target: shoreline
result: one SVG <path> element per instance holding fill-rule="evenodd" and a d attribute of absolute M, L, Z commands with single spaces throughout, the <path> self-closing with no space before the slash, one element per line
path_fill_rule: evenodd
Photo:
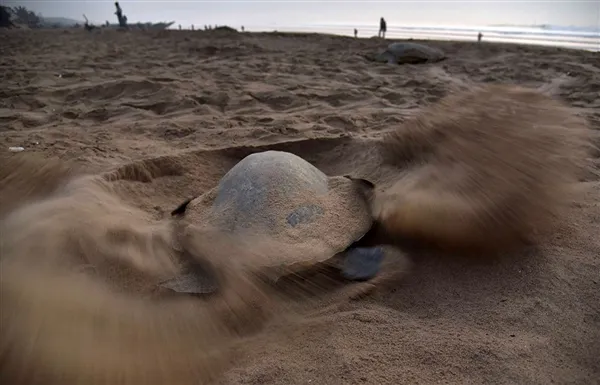
<path fill-rule="evenodd" d="M 556 41 L 545 41 L 541 39 L 537 42 L 529 41 L 513 41 L 519 38 L 505 38 L 504 40 L 492 39 L 486 39 L 485 34 L 481 43 L 477 42 L 476 38 L 472 39 L 460 39 L 449 37 L 436 36 L 431 38 L 419 37 L 400 37 L 386 36 L 385 40 L 376 36 L 364 37 L 360 36 L 356 38 L 349 34 L 341 34 L 325 32 L 301 31 L 282 31 L 278 30 L 268 31 L 247 31 L 243 32 L 239 31 L 206 30 L 176 29 L 168 28 L 170 29 L 159 29 L 141 30 L 135 29 L 127 32 L 137 34 L 165 33 L 174 34 L 203 34 L 209 35 L 237 34 L 248 36 L 265 36 L 274 35 L 294 37 L 305 36 L 309 36 L 318 38 L 319 36 L 332 38 L 349 39 L 353 41 L 385 41 L 390 43 L 398 41 L 410 41 L 423 44 L 446 44 L 450 43 L 467 44 L 491 44 L 501 46 L 519 46 L 535 48 L 564 49 L 571 51 L 600 53 L 600 47 L 596 48 L 587 48 L 556 44 Z M 36 29 L 17 28 L 1 30 L 0 33 L 18 34 L 21 33 L 80 33 L 90 33 L 82 29 L 70 28 L 44 28 Z M 98 28 L 97 30 L 92 31 L 92 33 L 122 33 L 115 29 Z"/>
<path fill-rule="evenodd" d="M 483 42 L 536 45 L 552 47 L 559 47 L 586 50 L 592 52 L 600 52 L 600 36 L 584 37 L 554 36 L 556 39 L 551 39 L 552 35 L 530 34 L 532 35 L 517 33 L 500 33 L 482 30 L 483 36 Z M 458 30 L 440 30 L 440 32 L 436 32 L 425 29 L 419 29 L 415 28 L 414 30 L 387 30 L 386 39 L 400 39 L 404 40 L 409 39 L 427 41 L 438 41 L 477 42 L 477 30 L 469 31 L 473 33 L 468 33 Z M 306 31 L 289 28 L 279 29 L 278 32 L 301 33 L 334 34 L 332 35 L 353 37 L 351 29 L 346 32 L 337 31 L 329 32 L 308 30 Z M 359 38 L 372 38 L 377 36 L 377 29 L 368 29 L 366 34 L 372 36 L 360 36 L 362 30 L 359 29 Z M 247 33 L 260 32 L 270 32 L 268 31 L 256 31 L 249 29 Z"/>

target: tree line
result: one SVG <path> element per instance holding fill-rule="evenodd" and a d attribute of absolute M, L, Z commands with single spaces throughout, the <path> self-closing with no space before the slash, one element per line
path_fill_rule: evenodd
<path fill-rule="evenodd" d="M 1 5 L 0 8 L 0 27 L 8 27 L 16 25 L 25 25 L 31 28 L 41 28 L 43 24 L 43 18 L 39 15 L 23 6 L 10 7 Z"/>

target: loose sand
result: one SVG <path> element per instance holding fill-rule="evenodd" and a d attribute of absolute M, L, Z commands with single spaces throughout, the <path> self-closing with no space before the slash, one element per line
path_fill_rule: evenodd
<path fill-rule="evenodd" d="M 112 201 L 102 189 L 90 190 L 77 184 L 66 189 L 77 198 L 34 208 L 12 222 L 13 240 L 22 234 L 51 237 L 65 230 L 104 234 L 75 241 L 77 247 L 93 249 L 96 260 L 83 261 L 115 281 L 127 283 L 118 289 L 137 293 L 148 291 L 148 281 L 104 266 L 104 261 L 133 256 L 122 244 L 135 242 L 140 255 L 124 263 L 157 279 L 177 268 L 170 257 L 172 241 L 161 226 L 152 225 L 184 200 L 213 188 L 216 180 L 249 150 L 238 146 L 268 146 L 303 154 L 312 161 L 320 159 L 325 172 L 336 173 L 322 155 L 346 145 L 351 150 L 355 139 L 379 137 L 443 96 L 472 82 L 500 82 L 536 87 L 550 84 L 596 130 L 600 129 L 600 62 L 598 53 L 500 44 L 429 43 L 445 51 L 449 59 L 435 64 L 394 66 L 378 65 L 363 60 L 360 55 L 384 48 L 386 43 L 376 39 L 359 40 L 330 36 L 176 31 L 121 33 L 114 31 L 18 31 L 1 31 L 0 141 L 6 154 L 9 146 L 25 146 L 25 153 L 71 161 L 75 168 L 47 163 L 34 169 L 41 179 L 32 184 L 5 178 L 12 170 L 0 170 L 2 193 L 1 216 L 29 198 L 46 194 L 77 169 L 92 173 L 108 172 L 127 205 Z M 94 300 L 86 301 L 70 291 L 82 278 L 53 276 L 44 287 L 35 287 L 41 275 L 24 273 L 20 283 L 2 273 L 3 287 L 31 287 L 23 293 L 47 299 L 42 306 L 28 308 L 18 301 L 20 293 L 10 292 L 2 309 L 18 309 L 2 318 L 14 329 L 1 331 L 0 360 L 9 378 L 45 384 L 36 374 L 24 375 L 32 364 L 58 384 L 61 377 L 43 364 L 61 366 L 61 355 L 54 361 L 22 361 L 73 345 L 66 359 L 81 365 L 80 373 L 61 378 L 65 382 L 91 383 L 88 376 L 106 367 L 113 368 L 113 377 L 97 372 L 95 383 L 187 383 L 207 379 L 223 384 L 387 384 L 410 383 L 585 384 L 600 383 L 600 237 L 600 177 L 589 171 L 578 186 L 585 193 L 583 202 L 573 204 L 558 231 L 545 242 L 502 260 L 452 258 L 406 252 L 413 266 L 402 281 L 371 296 L 335 296 L 297 306 L 290 316 L 269 317 L 269 302 L 254 285 L 242 280 L 214 309 L 202 309 L 187 299 L 164 306 L 122 298 L 112 303 L 102 287 L 87 288 Z M 110 323 L 95 325 L 102 310 L 121 316 L 120 334 L 112 333 Z M 72 316 L 78 328 L 51 328 L 72 305 L 82 310 Z M 66 221 L 48 231 L 42 218 L 59 217 L 64 209 Z M 43 353 L 32 353 L 23 344 L 29 331 L 36 330 L 35 348 Z M 49 265 L 56 261 L 73 262 L 59 252 L 44 251 Z M 200 254 L 216 250 L 225 241 L 211 237 Z M 111 343 L 123 343 L 122 363 L 111 356 Z M 237 294 L 253 292 L 260 306 L 249 305 Z M 122 229 L 102 233 L 115 218 L 123 218 Z M 44 244 L 58 250 L 66 245 L 58 235 Z M 46 307 L 56 317 L 37 325 Z M 103 346 L 85 345 L 104 332 Z M 238 315 L 235 309 L 253 307 L 255 315 Z M 44 335 L 44 330 L 58 330 L 55 340 Z M 252 325 L 271 319 L 258 333 Z M 87 222 L 84 215 L 96 212 L 97 221 Z M 9 243 L 8 255 L 24 245 Z M 91 321 L 98 329 L 85 329 L 86 315 Z M 231 345 L 230 334 L 246 336 Z M 42 252 L 32 243 L 29 255 Z M 219 351 L 220 342 L 232 355 Z M 213 355 L 205 346 L 218 347 Z M 23 273 L 18 264 L 10 271 Z M 199 150 L 224 149 L 208 153 Z"/>

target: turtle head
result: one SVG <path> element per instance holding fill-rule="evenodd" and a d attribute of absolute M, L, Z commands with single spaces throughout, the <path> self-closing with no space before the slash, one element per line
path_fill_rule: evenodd
<path fill-rule="evenodd" d="M 352 181 L 359 189 L 363 195 L 366 200 L 370 200 L 373 195 L 375 188 L 375 184 L 372 182 L 366 179 L 360 178 L 356 178 L 349 175 L 344 175 L 344 177 Z"/>
<path fill-rule="evenodd" d="M 372 182 L 366 179 L 353 177 L 350 175 L 344 175 L 344 177 L 351 180 L 364 187 L 369 189 L 373 189 L 375 186 L 376 185 Z"/>
<path fill-rule="evenodd" d="M 393 53 L 388 50 L 387 50 L 377 55 L 377 62 L 385 63 L 390 64 L 397 64 L 397 60 L 395 55 Z"/>
<path fill-rule="evenodd" d="M 371 61 L 377 61 L 376 59 L 378 55 L 373 53 L 367 53 L 362 55 L 366 60 Z"/>
<path fill-rule="evenodd" d="M 384 51 L 376 54 L 370 53 L 363 55 L 367 60 L 376 62 L 381 63 L 386 63 L 395 64 L 397 63 L 395 55 L 388 50 Z"/>

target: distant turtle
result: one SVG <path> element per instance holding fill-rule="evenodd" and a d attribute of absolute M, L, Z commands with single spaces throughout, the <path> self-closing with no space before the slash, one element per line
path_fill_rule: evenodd
<path fill-rule="evenodd" d="M 415 64 L 427 62 L 437 62 L 446 58 L 444 52 L 439 49 L 420 44 L 408 42 L 399 42 L 390 44 L 386 50 L 378 54 L 364 55 L 369 60 L 382 63 L 395 64 Z"/>
<path fill-rule="evenodd" d="M 199 197 L 185 202 L 172 212 L 181 226 L 184 237 L 193 237 L 195 231 L 205 225 L 241 239 L 254 239 L 272 244 L 273 248 L 260 253 L 259 261 L 253 260 L 250 269 L 256 269 L 276 281 L 279 277 L 302 270 L 342 255 L 342 261 L 337 264 L 343 277 L 350 280 L 368 280 L 376 275 L 385 253 L 381 248 L 354 248 L 345 256 L 341 253 L 365 235 L 373 223 L 367 198 L 373 186 L 370 182 L 345 176 L 329 177 L 305 160 L 291 153 L 276 151 L 267 151 L 247 156 L 227 172 L 216 187 Z M 204 294 L 216 291 L 218 285 L 206 270 L 196 268 L 160 285 L 177 292 Z"/>

